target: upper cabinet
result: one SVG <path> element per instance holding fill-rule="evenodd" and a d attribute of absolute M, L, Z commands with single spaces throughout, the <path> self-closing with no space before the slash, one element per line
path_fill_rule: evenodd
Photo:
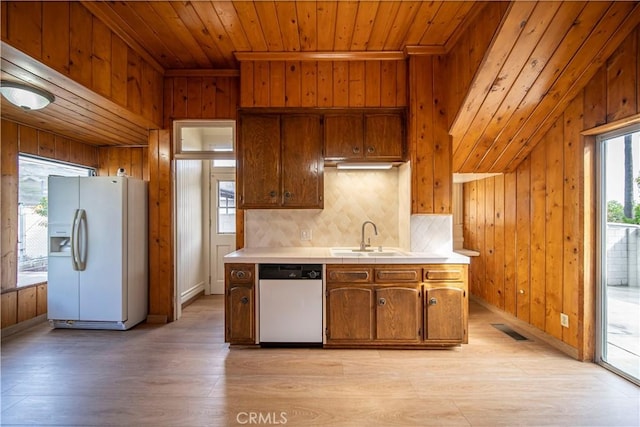
<path fill-rule="evenodd" d="M 402 110 L 352 112 L 348 110 L 328 113 L 324 115 L 324 137 L 325 159 L 331 161 L 404 161 L 405 146 L 404 115 Z"/>
<path fill-rule="evenodd" d="M 260 208 L 323 208 L 323 172 L 321 116 L 317 114 L 301 114 L 241 113 L 239 120 L 238 161 L 238 173 L 239 207 L 243 209 Z"/>

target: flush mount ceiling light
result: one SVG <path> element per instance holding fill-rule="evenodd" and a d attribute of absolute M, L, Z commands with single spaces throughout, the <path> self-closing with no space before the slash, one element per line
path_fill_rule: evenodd
<path fill-rule="evenodd" d="M 54 101 L 54 96 L 50 93 L 44 90 L 26 85 L 17 82 L 5 81 L 4 80 L 0 82 L 0 93 L 11 103 L 25 110 L 37 110 L 45 107 Z"/>
<path fill-rule="evenodd" d="M 337 163 L 337 169 L 350 170 L 387 170 L 392 168 L 392 163 L 369 163 L 356 162 L 352 163 Z"/>

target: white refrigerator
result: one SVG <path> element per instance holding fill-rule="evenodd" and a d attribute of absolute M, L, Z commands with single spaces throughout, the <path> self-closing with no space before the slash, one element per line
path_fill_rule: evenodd
<path fill-rule="evenodd" d="M 126 330 L 146 319 L 148 305 L 147 238 L 147 190 L 145 181 L 126 177 L 68 177 L 50 176 L 48 183 L 48 227 L 49 231 L 48 284 L 48 319 L 53 328 L 103 329 Z"/>

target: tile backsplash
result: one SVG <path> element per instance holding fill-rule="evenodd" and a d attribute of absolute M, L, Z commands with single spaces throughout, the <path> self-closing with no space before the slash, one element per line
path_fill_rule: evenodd
<path fill-rule="evenodd" d="M 364 221 L 371 220 L 377 225 L 378 235 L 374 235 L 372 226 L 366 226 L 366 236 L 371 238 L 372 246 L 399 247 L 399 200 L 399 187 L 409 192 L 408 184 L 400 185 L 398 167 L 387 171 L 339 171 L 335 168 L 324 168 L 324 210 L 285 209 L 263 210 L 245 210 L 245 247 L 281 247 L 304 246 L 328 247 L 335 246 L 358 246 L 361 238 L 361 226 Z M 301 230 L 311 230 L 312 239 L 308 241 L 300 241 Z"/>
<path fill-rule="evenodd" d="M 374 235 L 372 226 L 366 226 L 366 237 L 371 239 L 371 246 L 397 247 L 417 252 L 449 252 L 453 249 L 452 215 L 411 215 L 410 168 L 407 164 L 387 171 L 339 171 L 335 168 L 324 168 L 324 209 L 270 209 L 245 211 L 245 247 L 285 247 L 310 246 L 314 247 L 359 246 L 362 223 L 368 219 L 377 225 L 378 235 Z M 303 229 L 311 232 L 311 240 L 300 240 Z"/>
<path fill-rule="evenodd" d="M 453 219 L 452 215 L 412 215 L 410 228 L 411 242 L 410 249 L 414 252 L 443 253 L 450 253 L 453 249 Z"/>

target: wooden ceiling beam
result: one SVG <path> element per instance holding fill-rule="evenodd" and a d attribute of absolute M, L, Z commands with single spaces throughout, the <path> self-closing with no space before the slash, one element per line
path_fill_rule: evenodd
<path fill-rule="evenodd" d="M 235 56 L 238 61 L 335 61 L 361 61 L 374 60 L 378 61 L 383 60 L 406 60 L 404 52 L 400 51 L 336 51 L 334 52 L 236 52 Z"/>

